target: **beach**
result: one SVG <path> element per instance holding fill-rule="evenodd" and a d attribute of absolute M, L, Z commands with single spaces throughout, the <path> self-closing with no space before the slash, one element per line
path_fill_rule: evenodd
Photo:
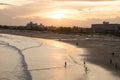
<path fill-rule="evenodd" d="M 65 34 L 61 34 L 49 32 L 38 32 L 28 33 L 26 32 L 24 33 L 20 31 L 15 31 L 11 32 L 10 30 L 9 35 L 10 33 L 13 34 L 13 33 L 16 35 L 28 36 L 34 40 L 38 40 L 38 38 L 41 38 L 40 42 L 48 43 L 53 46 L 53 45 L 56 46 L 54 49 L 53 47 L 52 50 L 60 50 L 60 52 L 62 48 L 64 48 L 67 50 L 67 53 L 71 54 L 71 55 L 73 58 L 68 59 L 67 60 L 69 64 L 69 65 L 78 64 L 73 67 L 70 67 L 68 71 L 70 73 L 69 76 L 72 75 L 70 71 L 75 71 L 74 74 L 74 75 L 76 74 L 77 75 L 76 77 L 72 77 L 71 80 L 75 79 L 73 78 L 79 78 L 78 80 L 82 79 L 87 80 L 94 80 L 98 78 L 99 80 L 103 80 L 103 78 L 100 79 L 100 78 L 101 77 L 105 77 L 105 79 L 115 80 L 119 80 L 120 68 L 120 61 L 119 63 L 120 57 L 120 39 L 117 37 L 109 35 L 76 35 L 70 34 L 72 35 Z M 35 45 L 35 47 L 38 47 L 42 44 L 40 43 L 35 43 L 37 42 L 30 44 L 31 40 L 27 39 L 28 41 L 27 45 L 24 45 L 22 48 L 22 50 L 27 50 L 27 49 L 32 48 L 31 45 Z M 87 75 L 92 76 L 94 76 L 94 78 L 88 78 L 90 79 L 85 78 L 86 75 L 82 73 L 84 73 L 83 61 L 85 61 L 87 65 L 89 74 Z M 57 58 L 58 62 L 54 62 L 60 64 L 57 64 L 58 67 L 65 64 L 64 63 L 65 59 L 61 62 L 61 58 Z M 29 54 L 24 54 L 26 60 L 28 61 L 27 64 L 28 65 L 30 64 L 31 66 L 31 62 L 28 60 L 32 59 L 26 58 L 28 56 L 29 58 L 32 54 L 33 55 L 32 53 Z M 80 73 L 76 72 L 76 69 L 81 66 L 78 66 L 79 62 L 82 66 L 81 67 L 82 71 L 81 69 Z M 59 46 L 55 45 L 54 44 L 56 43 L 50 44 L 52 41 L 53 40 L 59 42 L 63 42 L 58 44 L 60 45 Z M 59 72 L 64 73 L 64 68 L 60 69 L 58 69 L 54 70 L 54 72 L 58 71 Z M 108 76 L 107 78 L 103 75 L 108 74 L 108 73 L 117 77 L 119 78 L 112 77 L 114 76 L 110 77 Z M 39 67 L 44 68 L 44 67 L 49 69 L 49 65 L 47 64 L 42 67 L 38 65 L 39 66 L 35 66 L 36 68 Z M 21 49 L 21 45 L 19 44 L 15 44 L 15 43 L 13 40 L 12 44 L 16 45 L 17 47 Z M 74 47 L 65 47 L 68 45 L 65 45 L 67 43 L 74 45 Z M 56 78 L 59 77 L 59 79 L 65 75 L 62 75 L 60 76 L 56 75 L 58 77 L 53 77 L 55 78 L 52 80 L 58 79 Z M 84 78 L 78 77 L 78 74 L 84 75 Z M 17 40 L 17 38 L 15 41 L 20 42 L 21 42 L 22 38 L 19 39 L 21 40 Z M 37 65 L 37 64 L 34 60 L 32 63 Z M 33 75 L 37 74 L 37 72 L 35 72 L 33 71 Z M 49 75 L 49 73 L 48 71 L 44 73 L 48 75 Z M 36 53 L 36 56 L 34 55 L 35 57 L 36 58 L 39 53 Z M 43 40 L 42 40 L 43 39 L 48 39 L 51 41 Z M 115 53 L 114 56 L 112 55 L 113 51 Z M 66 56 L 61 54 L 58 56 Z M 49 60 L 45 63 L 50 63 Z M 100 73 L 99 76 L 95 75 L 99 73 Z M 80 51 L 76 49 L 79 49 L 80 47 L 81 51 Z M 30 71 L 32 71 L 33 69 L 31 70 L 32 66 L 31 69 L 29 66 Z M 45 78 L 45 75 L 43 75 L 44 77 L 42 77 L 43 79 Z M 47 54 L 49 53 L 42 51 L 43 52 Z M 63 53 L 65 53 L 63 49 L 62 52 Z M 110 60 L 112 60 L 112 63 L 110 63 Z M 38 80 L 36 78 L 32 80 Z M 9 40 L 10 38 L 12 36 L 9 36 Z M 71 59 L 72 59 L 72 63 L 71 64 Z M 39 72 L 40 75 L 42 75 L 41 73 Z M 4 36 L 0 35 L 3 37 L 6 37 Z M 21 43 L 25 43 L 24 41 Z M 40 50 L 44 50 L 44 48 Z M 44 57 L 47 55 L 43 55 Z M 54 55 L 50 55 L 51 57 Z M 116 66 L 115 64 L 117 64 L 117 68 Z M 101 74 L 102 72 L 103 70 L 103 74 Z M 55 76 L 55 75 L 51 75 L 51 76 Z M 27 53 L 29 52 L 24 51 Z M 3 41 L 5 41 L 4 38 Z M 61 43 L 65 43 L 65 44 L 63 44 Z M 54 68 L 56 66 L 55 64 Z M 62 45 L 61 47 L 60 44 Z M 31 50 L 29 51 L 32 52 Z M 37 50 L 36 48 L 35 51 Z M 6 33 L 8 33 L 7 31 Z M 50 50 L 51 52 L 51 48 Z M 33 52 L 34 54 L 34 50 Z M 74 54 L 75 52 L 75 56 Z M 54 65 L 53 63 L 52 65 Z M 7 41 L 7 38 L 6 39 Z M 75 47 L 77 48 L 74 48 Z M 49 64 L 50 65 L 52 64 Z M 106 71 L 108 72 L 105 72 Z"/>

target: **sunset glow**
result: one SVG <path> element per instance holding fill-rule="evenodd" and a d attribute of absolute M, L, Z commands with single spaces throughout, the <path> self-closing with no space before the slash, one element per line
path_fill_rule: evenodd
<path fill-rule="evenodd" d="M 53 18 L 58 19 L 64 18 L 64 14 L 57 14 L 53 15 Z"/>
<path fill-rule="evenodd" d="M 47 16 L 53 19 L 60 19 L 67 18 L 69 11 L 67 10 L 56 10 L 48 13 L 49 15 Z"/>
<path fill-rule="evenodd" d="M 119 16 L 120 18 L 120 0 L 35 0 L 37 1 L 31 0 L 2 0 L 4 1 L 0 1 L 0 19 L 1 17 L 0 24 L 3 25 L 24 25 L 27 23 L 25 22 L 33 21 L 38 23 L 42 23 L 41 22 L 46 25 L 64 26 L 74 26 L 72 25 L 84 26 L 91 27 L 89 26 L 93 23 L 98 23 L 105 20 L 109 21 L 113 23 L 119 23 L 120 19 Z M 62 21 L 60 22 L 56 23 L 58 22 L 56 21 Z"/>

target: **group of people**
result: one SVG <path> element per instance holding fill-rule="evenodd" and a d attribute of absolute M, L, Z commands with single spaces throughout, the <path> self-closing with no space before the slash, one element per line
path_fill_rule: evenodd
<path fill-rule="evenodd" d="M 86 65 L 86 64 L 85 60 L 84 63 L 85 73 L 87 74 L 88 69 Z M 66 70 L 67 64 L 66 60 L 64 66 L 65 68 Z"/>
<path fill-rule="evenodd" d="M 110 62 L 109 60 L 110 65 L 114 65 L 115 69 L 119 68 L 118 67 L 118 64 L 113 62 L 113 59 L 110 59 Z M 86 62 L 84 60 L 84 64 L 83 62 L 84 66 L 86 75 L 88 71 L 87 65 L 86 67 Z M 67 62 L 65 60 L 64 66 L 66 70 L 67 67 Z M 115 54 L 114 51 L 112 54 L 112 58 L 116 55 Z M 77 43 L 76 43 L 77 45 L 79 44 Z"/>

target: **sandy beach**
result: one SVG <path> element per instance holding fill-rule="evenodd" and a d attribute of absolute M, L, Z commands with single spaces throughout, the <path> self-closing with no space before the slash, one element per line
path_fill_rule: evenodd
<path fill-rule="evenodd" d="M 63 41 L 71 44 L 76 45 L 77 42 L 78 44 L 77 46 L 81 48 L 84 48 L 88 50 L 88 54 L 84 55 L 80 55 L 80 56 L 84 56 L 85 61 L 98 65 L 104 68 L 110 70 L 108 71 L 112 71 L 110 72 L 115 75 L 120 76 L 119 73 L 120 75 L 120 60 L 119 62 L 120 58 L 120 39 L 113 38 L 111 41 L 111 37 L 107 36 L 105 36 L 103 37 L 107 37 L 105 38 L 102 37 L 104 36 L 99 36 L 97 39 L 93 39 L 96 37 L 91 37 L 87 38 L 89 37 L 84 37 L 85 40 L 78 39 L 76 40 L 63 40 Z M 112 64 L 110 64 L 110 60 L 112 60 Z M 112 53 L 116 53 L 115 54 L 113 57 Z M 116 69 L 115 64 L 117 64 L 117 68 Z M 109 40 L 106 40 L 107 39 Z"/>
<path fill-rule="evenodd" d="M 2 33 L 12 34 L 17 35 L 28 36 L 34 38 L 41 38 L 55 40 L 62 42 L 68 43 L 74 45 L 79 48 L 83 48 L 87 50 L 86 54 L 81 54 L 78 56 L 83 57 L 83 60 L 87 63 L 91 63 L 95 65 L 99 66 L 109 71 L 110 71 L 110 73 L 114 75 L 119 77 L 120 75 L 120 60 L 119 62 L 120 58 L 120 38 L 114 36 L 108 35 L 73 35 L 61 34 L 49 32 L 45 32 L 25 31 L 27 32 L 22 31 L 6 30 L 2 30 L 4 31 L 0 31 Z M 112 53 L 115 53 L 113 56 Z M 112 62 L 109 61 L 112 60 Z"/>

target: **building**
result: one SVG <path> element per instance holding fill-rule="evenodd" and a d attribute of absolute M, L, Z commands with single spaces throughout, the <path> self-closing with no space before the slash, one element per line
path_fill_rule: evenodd
<path fill-rule="evenodd" d="M 91 27 L 93 32 L 103 33 L 104 32 L 120 32 L 120 24 L 110 24 L 109 22 L 105 22 L 104 20 L 103 24 L 92 24 Z"/>
<path fill-rule="evenodd" d="M 44 25 L 42 24 L 38 25 L 37 23 L 29 22 L 28 24 L 27 22 L 26 28 L 32 30 L 44 30 Z"/>
<path fill-rule="evenodd" d="M 31 22 L 27 23 L 26 27 L 28 28 L 26 29 L 34 29 L 38 26 L 37 23 L 36 23 Z"/>
<path fill-rule="evenodd" d="M 45 26 L 44 25 L 40 23 L 40 25 L 38 25 L 38 29 L 40 30 L 44 30 L 45 28 Z"/>

